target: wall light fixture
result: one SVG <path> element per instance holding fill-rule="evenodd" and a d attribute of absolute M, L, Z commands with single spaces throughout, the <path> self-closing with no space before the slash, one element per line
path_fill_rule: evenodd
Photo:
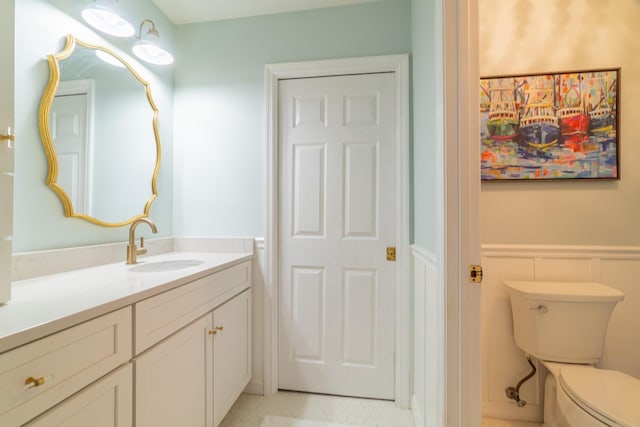
<path fill-rule="evenodd" d="M 137 41 L 132 48 L 134 54 L 141 59 L 152 64 L 165 65 L 173 63 L 174 59 L 172 55 L 165 49 L 161 45 L 159 33 L 156 28 L 154 22 L 149 19 L 144 19 L 140 25 Z M 143 28 L 145 24 L 151 25 L 147 32 L 143 35 Z"/>
<path fill-rule="evenodd" d="M 92 4 L 84 9 L 81 13 L 84 20 L 90 25 L 101 32 L 118 37 L 135 37 L 136 41 L 132 48 L 133 53 L 139 58 L 151 64 L 166 65 L 173 63 L 174 59 L 170 52 L 163 47 L 160 38 L 159 33 L 153 21 L 149 19 L 144 19 L 140 24 L 139 31 L 137 35 L 133 26 L 130 22 L 123 17 L 118 0 L 92 0 Z M 143 28 L 147 24 L 151 27 L 143 34 Z"/>

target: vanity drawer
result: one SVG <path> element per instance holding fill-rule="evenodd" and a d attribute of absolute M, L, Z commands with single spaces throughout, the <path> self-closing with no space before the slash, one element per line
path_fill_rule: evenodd
<path fill-rule="evenodd" d="M 0 426 L 21 425 L 126 362 L 131 358 L 131 342 L 132 320 L 131 307 L 127 307 L 89 321 L 9 351 L 0 355 Z"/>
<path fill-rule="evenodd" d="M 252 278 L 251 262 L 247 261 L 185 285 L 152 297 L 135 304 L 135 355 L 140 353 L 211 310 L 242 291 L 250 287 Z"/>

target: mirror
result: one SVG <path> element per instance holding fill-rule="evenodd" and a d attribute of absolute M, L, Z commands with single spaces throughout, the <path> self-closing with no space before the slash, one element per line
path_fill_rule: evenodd
<path fill-rule="evenodd" d="M 152 202 L 157 196 L 157 179 L 161 155 L 157 116 L 158 110 L 153 100 L 149 84 L 119 55 L 104 47 L 87 43 L 69 35 L 62 51 L 48 57 L 50 77 L 40 104 L 39 121 L 40 132 L 48 163 L 46 183 L 58 196 L 63 204 L 65 216 L 81 218 L 96 224 L 106 226 L 121 226 L 129 224 L 138 218 L 148 216 Z"/>

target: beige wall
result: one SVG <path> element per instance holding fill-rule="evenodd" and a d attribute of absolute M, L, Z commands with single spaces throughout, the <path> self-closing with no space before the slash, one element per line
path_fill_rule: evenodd
<path fill-rule="evenodd" d="M 599 0 L 479 0 L 480 24 L 480 71 L 482 76 L 617 67 L 621 67 L 620 118 L 620 181 L 500 182 L 483 184 L 481 198 L 481 230 L 483 243 L 551 244 L 574 245 L 640 245 L 640 126 L 640 0 L 603 1 Z"/>

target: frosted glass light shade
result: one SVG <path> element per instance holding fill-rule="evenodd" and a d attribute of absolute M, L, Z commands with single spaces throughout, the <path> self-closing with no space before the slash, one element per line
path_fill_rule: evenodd
<path fill-rule="evenodd" d="M 133 53 L 139 58 L 150 63 L 160 65 L 167 65 L 173 63 L 174 59 L 170 53 L 158 45 L 154 40 L 155 36 L 149 35 L 146 37 L 136 42 L 132 49 Z"/>
<path fill-rule="evenodd" d="M 83 18 L 87 23 L 101 32 L 118 37 L 130 37 L 135 35 L 135 30 L 133 26 L 117 12 L 118 6 L 116 0 L 96 0 L 93 5 L 84 9 L 81 14 Z"/>

